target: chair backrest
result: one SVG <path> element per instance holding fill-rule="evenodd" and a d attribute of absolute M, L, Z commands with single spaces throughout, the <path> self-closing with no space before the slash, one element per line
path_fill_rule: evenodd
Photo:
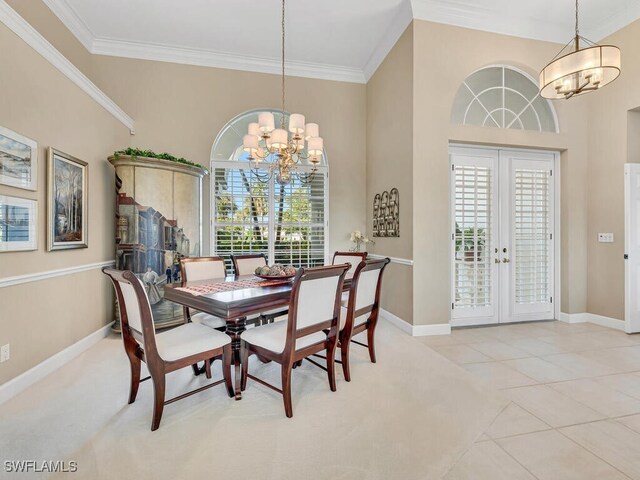
<path fill-rule="evenodd" d="M 289 310 L 287 339 L 285 349 L 292 352 L 295 347 L 296 339 L 324 330 L 330 329 L 330 336 L 336 336 L 338 331 L 340 308 L 340 303 L 344 278 L 350 266 L 349 264 L 312 268 L 301 268 L 296 275 L 291 293 Z"/>
<path fill-rule="evenodd" d="M 157 354 L 155 339 L 155 330 L 151 308 L 146 291 L 142 283 L 133 272 L 105 268 L 101 269 L 111 280 L 115 288 L 118 304 L 123 337 L 125 342 L 133 340 L 142 345 L 146 355 Z"/>
<path fill-rule="evenodd" d="M 257 267 L 267 266 L 267 257 L 263 254 L 250 254 L 246 255 L 230 255 L 233 263 L 235 275 L 241 275 L 254 274 Z"/>
<path fill-rule="evenodd" d="M 187 282 L 194 281 L 226 278 L 226 269 L 223 257 L 191 257 L 180 259 L 182 282 L 183 286 Z"/>
<path fill-rule="evenodd" d="M 377 315 L 379 309 L 379 305 L 382 277 L 383 272 L 390 260 L 388 257 L 383 259 L 363 261 L 356 267 L 350 288 L 348 311 L 349 317 L 353 319 L 370 312 Z"/>
<path fill-rule="evenodd" d="M 356 268 L 360 262 L 366 260 L 367 256 L 367 252 L 344 252 L 336 251 L 334 254 L 332 264 L 335 265 L 347 263 L 352 264 L 346 275 L 350 276 L 354 273 Z"/>

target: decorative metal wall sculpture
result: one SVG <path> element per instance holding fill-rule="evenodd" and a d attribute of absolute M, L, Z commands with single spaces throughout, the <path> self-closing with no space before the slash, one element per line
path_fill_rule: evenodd
<path fill-rule="evenodd" d="M 381 194 L 376 194 L 374 198 L 373 209 L 373 237 L 399 237 L 399 193 L 397 188 L 392 188 L 389 192 L 385 191 Z"/>

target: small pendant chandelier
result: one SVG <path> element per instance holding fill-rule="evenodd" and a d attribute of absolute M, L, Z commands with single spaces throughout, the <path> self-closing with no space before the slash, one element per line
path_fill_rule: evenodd
<path fill-rule="evenodd" d="M 319 125 L 314 123 L 305 123 L 304 115 L 296 113 L 290 115 L 288 129 L 285 129 L 285 0 L 282 0 L 282 114 L 279 128 L 275 128 L 274 114 L 270 112 L 260 112 L 257 123 L 249 123 L 248 132 L 243 138 L 243 150 L 249 154 L 249 159 L 253 166 L 252 172 L 260 182 L 267 183 L 273 175 L 280 185 L 288 185 L 295 176 L 302 184 L 308 184 L 313 180 L 323 153 L 323 140 L 319 135 Z M 299 168 L 306 159 L 312 169 L 307 173 L 301 172 Z"/>
<path fill-rule="evenodd" d="M 576 0 L 576 13 L 575 36 L 540 73 L 540 96 L 550 99 L 569 98 L 594 91 L 612 82 L 619 76 L 621 69 L 621 55 L 618 47 L 611 45 L 599 45 L 579 35 L 578 0 Z M 567 48 L 573 45 L 573 51 L 566 53 Z M 582 40 L 586 45 L 582 47 L 581 42 Z"/>

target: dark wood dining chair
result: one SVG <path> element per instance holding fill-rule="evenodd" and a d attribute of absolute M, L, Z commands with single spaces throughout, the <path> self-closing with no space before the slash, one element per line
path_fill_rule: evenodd
<path fill-rule="evenodd" d="M 349 263 L 351 266 L 347 273 L 347 277 L 351 277 L 359 263 L 367 259 L 368 252 L 346 252 L 336 251 L 333 256 L 332 264 L 334 265 L 346 263 Z M 342 292 L 342 296 L 341 300 L 342 306 L 346 307 L 348 302 L 349 296 L 349 292 Z"/>
<path fill-rule="evenodd" d="M 213 256 L 215 257 L 190 257 L 180 259 L 182 286 L 191 281 L 210 280 L 217 280 L 226 278 L 226 267 L 223 257 Z M 183 307 L 184 312 L 185 322 L 189 322 L 198 323 L 216 329 L 224 329 L 226 326 L 226 320 L 203 312 L 192 313 L 187 306 Z"/>
<path fill-rule="evenodd" d="M 258 254 L 237 255 L 233 254 L 231 256 L 235 275 L 243 275 L 254 274 L 257 267 L 263 267 L 268 265 L 267 257 L 263 252 Z"/>
<path fill-rule="evenodd" d="M 347 271 L 347 276 L 351 276 L 354 272 L 359 263 L 367 259 L 368 252 L 346 252 L 336 251 L 333 256 L 332 263 L 334 265 L 349 263 L 351 266 L 348 272 Z"/>
<path fill-rule="evenodd" d="M 341 308 L 339 343 L 343 371 L 346 381 L 351 381 L 349 358 L 349 350 L 352 342 L 368 348 L 371 363 L 376 363 L 375 344 L 375 331 L 379 314 L 381 289 L 383 272 L 390 261 L 389 257 L 384 259 L 363 261 L 356 266 L 349 290 L 349 299 L 346 307 Z M 354 335 L 367 331 L 367 345 L 352 339 Z"/>
<path fill-rule="evenodd" d="M 245 255 L 230 255 L 233 263 L 235 275 L 250 275 L 254 274 L 257 267 L 263 267 L 268 265 L 266 254 L 249 254 Z M 281 317 L 288 314 L 288 308 L 279 308 L 263 312 L 257 317 L 258 323 L 263 324 L 273 322 L 277 317 Z"/>
<path fill-rule="evenodd" d="M 234 393 L 231 378 L 231 364 L 232 354 L 230 337 L 226 334 L 196 323 L 185 324 L 160 333 L 155 332 L 153 318 L 147 294 L 141 282 L 132 272 L 103 268 L 102 270 L 111 280 L 115 288 L 119 309 L 124 347 L 130 363 L 131 377 L 129 404 L 135 402 L 140 382 L 151 378 L 154 388 L 154 405 L 151 431 L 157 430 L 162 417 L 164 406 L 224 382 L 229 395 L 233 397 Z M 207 378 L 211 378 L 210 364 L 207 360 L 215 357 L 221 357 L 223 362 L 223 380 L 217 381 L 165 401 L 165 383 L 167 374 L 176 370 L 193 365 L 200 361 L 205 361 Z M 150 376 L 140 380 L 141 362 L 146 362 Z"/>
<path fill-rule="evenodd" d="M 293 414 L 291 395 L 291 377 L 293 365 L 311 355 L 325 351 L 327 360 L 326 368 L 320 366 L 327 371 L 330 389 L 336 391 L 334 356 L 338 339 L 341 291 L 345 275 L 350 266 L 346 264 L 299 270 L 295 278 L 290 297 L 290 304 L 287 322 L 277 322 L 251 329 L 242 333 L 241 341 L 242 363 L 242 378 L 241 389 L 245 389 L 248 377 L 282 394 L 286 416 L 290 418 Z M 252 353 L 281 365 L 281 385 L 280 389 L 248 373 L 248 359 Z"/>

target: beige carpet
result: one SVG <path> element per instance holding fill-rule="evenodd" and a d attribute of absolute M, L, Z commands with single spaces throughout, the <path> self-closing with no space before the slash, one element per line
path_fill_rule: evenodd
<path fill-rule="evenodd" d="M 135 404 L 127 405 L 129 370 L 119 337 L 107 338 L 64 367 L 0 407 L 0 460 L 75 460 L 79 469 L 71 478 L 140 479 L 230 478 L 245 479 L 362 479 L 399 480 L 440 478 L 469 448 L 508 403 L 502 395 L 478 383 L 468 373 L 383 320 L 378 328 L 378 364 L 369 363 L 366 348 L 352 347 L 352 383 L 345 382 L 340 370 L 337 393 L 329 390 L 325 372 L 307 362 L 293 374 L 293 419 L 285 418 L 281 396 L 250 380 L 241 402 L 228 398 L 222 385 L 166 407 L 159 431 L 149 432 L 152 407 L 152 384 L 144 381 Z M 168 376 L 168 395 L 173 396 L 206 383 L 206 378 L 193 376 L 188 368 Z M 280 370 L 277 365 L 256 363 L 252 358 L 251 371 L 277 384 Z M 213 375 L 220 377 L 219 364 Z"/>

